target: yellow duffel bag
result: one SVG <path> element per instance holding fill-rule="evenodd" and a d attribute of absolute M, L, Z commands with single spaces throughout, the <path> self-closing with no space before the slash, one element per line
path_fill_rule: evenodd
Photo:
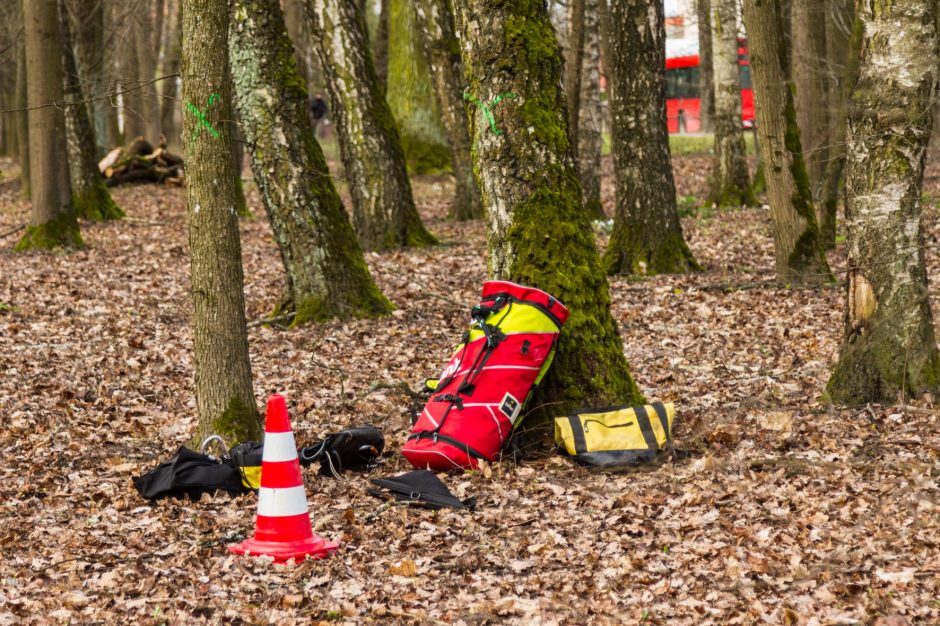
<path fill-rule="evenodd" d="M 649 405 L 609 407 L 598 409 L 584 409 L 563 417 L 555 418 L 555 441 L 558 446 L 580 464 L 603 470 L 614 470 L 627 469 L 657 462 L 665 457 L 664 451 L 671 448 L 671 434 L 675 411 L 674 404 L 657 402 Z"/>

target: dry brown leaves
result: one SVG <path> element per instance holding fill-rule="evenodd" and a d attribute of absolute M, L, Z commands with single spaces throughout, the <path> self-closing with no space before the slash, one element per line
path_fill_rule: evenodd
<path fill-rule="evenodd" d="M 316 532 L 342 544 L 334 558 L 285 568 L 229 555 L 224 546 L 252 533 L 255 496 L 150 504 L 140 499 L 129 481 L 186 442 L 194 427 L 188 266 L 183 190 L 136 186 L 115 193 L 132 218 L 115 224 L 82 226 L 88 249 L 68 255 L 10 253 L 15 236 L 0 241 L 0 404 L 4 421 L 0 475 L 0 623 L 193 623 L 620 624 L 911 624 L 940 622 L 940 548 L 938 488 L 940 438 L 936 412 L 920 399 L 914 408 L 876 407 L 859 412 L 829 408 L 818 401 L 839 346 L 842 290 L 790 290 L 773 287 L 768 211 L 735 211 L 684 223 L 691 248 L 709 271 L 695 276 L 612 281 L 613 308 L 634 373 L 647 396 L 679 403 L 678 459 L 654 472 L 612 476 L 590 474 L 559 457 L 444 478 L 457 496 L 480 495 L 478 512 L 426 511 L 394 506 L 367 521 L 380 502 L 366 495 L 367 475 L 328 479 L 306 472 Z M 391 386 L 402 381 L 412 386 L 441 367 L 485 276 L 482 227 L 444 221 L 449 184 L 428 178 L 415 185 L 423 215 L 445 244 L 435 249 L 367 255 L 377 281 L 399 308 L 386 320 L 323 324 L 286 332 L 258 325 L 249 330 L 257 396 L 286 393 L 301 443 L 342 426 L 374 422 L 397 450 L 408 431 L 407 397 Z M 281 267 L 267 224 L 261 218 L 241 222 L 249 318 L 266 316 L 282 289 Z M 27 210 L 9 183 L 0 186 L 0 233 L 26 220 Z M 409 468 L 394 454 L 377 474 L 390 475 Z M 928 245 L 938 242 L 936 209 L 930 209 Z M 928 250 L 932 285 L 938 283 L 937 254 Z M 249 202 L 263 215 L 255 192 Z"/>

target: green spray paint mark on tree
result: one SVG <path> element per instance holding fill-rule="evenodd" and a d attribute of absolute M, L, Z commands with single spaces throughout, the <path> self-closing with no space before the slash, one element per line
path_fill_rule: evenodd
<path fill-rule="evenodd" d="M 187 101 L 185 103 L 190 112 L 198 118 L 200 124 L 194 130 L 190 141 L 195 141 L 202 126 L 216 139 L 220 139 L 220 135 L 218 132 L 207 119 L 205 113 L 196 107 L 191 102 Z M 219 97 L 218 93 L 212 93 L 209 98 L 206 107 L 207 112 Z"/>
<path fill-rule="evenodd" d="M 503 135 L 502 131 L 497 128 L 492 111 L 499 102 L 505 98 L 513 98 L 517 97 L 515 93 L 509 92 L 508 93 L 497 95 L 488 106 L 475 97 L 467 93 L 464 94 L 464 100 L 469 101 L 477 105 L 483 113 L 488 122 L 493 133 L 497 135 Z"/>

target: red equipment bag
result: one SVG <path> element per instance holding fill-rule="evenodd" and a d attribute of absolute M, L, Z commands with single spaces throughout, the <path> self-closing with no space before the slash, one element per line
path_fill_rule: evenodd
<path fill-rule="evenodd" d="M 412 432 L 401 451 L 413 466 L 437 471 L 476 468 L 479 460 L 495 461 L 504 443 L 519 422 L 524 405 L 550 366 L 561 329 L 569 316 L 568 310 L 555 298 L 540 290 L 504 281 L 484 282 L 481 303 L 471 309 L 472 322 L 436 385 L 432 396 L 414 422 Z"/>

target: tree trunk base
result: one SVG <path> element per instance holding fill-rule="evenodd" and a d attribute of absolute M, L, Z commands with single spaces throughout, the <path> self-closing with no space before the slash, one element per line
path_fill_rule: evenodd
<path fill-rule="evenodd" d="M 899 402 L 903 399 L 918 398 L 927 392 L 940 397 L 940 360 L 936 348 L 932 350 L 921 348 L 915 356 L 908 352 L 905 359 L 905 348 L 894 341 L 884 338 L 880 339 L 873 334 L 863 334 L 844 344 L 839 362 L 834 369 L 826 390 L 828 397 L 835 402 L 848 405 L 861 405 L 873 402 Z"/>
<path fill-rule="evenodd" d="M 77 217 L 88 220 L 101 222 L 120 219 L 126 216 L 125 212 L 115 203 L 108 192 L 104 182 L 99 180 L 83 192 L 73 194 L 72 203 Z"/>
<path fill-rule="evenodd" d="M 613 234 L 606 253 L 603 259 L 608 275 L 638 275 L 677 274 L 702 271 L 702 267 L 695 260 L 681 234 L 650 235 L 642 239 L 621 231 Z"/>
<path fill-rule="evenodd" d="M 32 250 L 50 250 L 59 248 L 78 249 L 84 247 L 77 220 L 74 214 L 70 213 L 61 215 L 54 219 L 39 225 L 28 225 L 24 235 L 13 249 L 18 252 Z"/>

